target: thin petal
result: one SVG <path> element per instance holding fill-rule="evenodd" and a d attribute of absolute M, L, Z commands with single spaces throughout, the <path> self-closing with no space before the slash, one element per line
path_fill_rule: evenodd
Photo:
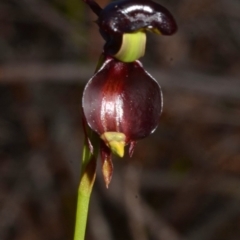
<path fill-rule="evenodd" d="M 113 173 L 113 169 L 112 158 L 111 150 L 107 147 L 103 141 L 101 141 L 100 149 L 102 165 L 102 171 L 106 187 L 107 189 L 111 181 Z"/>
<path fill-rule="evenodd" d="M 82 0 L 85 2 L 89 5 L 93 12 L 98 16 L 99 16 L 102 10 L 102 8 L 93 0 Z"/>
<path fill-rule="evenodd" d="M 132 141 L 130 142 L 129 151 L 129 156 L 132 157 L 132 155 L 133 155 L 136 144 L 136 141 Z"/>

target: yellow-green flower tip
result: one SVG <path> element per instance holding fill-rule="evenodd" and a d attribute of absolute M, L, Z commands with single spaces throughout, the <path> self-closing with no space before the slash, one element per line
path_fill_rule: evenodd
<path fill-rule="evenodd" d="M 142 31 L 136 31 L 138 32 L 130 33 L 124 33 L 122 37 L 122 44 L 120 50 L 113 56 L 117 59 L 123 62 L 132 62 L 140 58 L 145 55 L 146 37 L 146 33 Z"/>
<path fill-rule="evenodd" d="M 125 140 L 126 138 L 125 134 L 117 132 L 106 132 L 101 135 L 101 138 L 110 149 L 111 149 L 112 153 L 120 157 L 123 157 L 124 155 Z"/>
<path fill-rule="evenodd" d="M 125 143 L 123 142 L 111 141 L 109 144 L 109 146 L 111 150 L 114 154 L 120 156 L 118 157 L 123 157 L 124 155 L 124 149 Z"/>

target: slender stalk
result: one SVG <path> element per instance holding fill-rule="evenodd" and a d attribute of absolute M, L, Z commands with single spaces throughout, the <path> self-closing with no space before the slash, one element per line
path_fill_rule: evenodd
<path fill-rule="evenodd" d="M 93 186 L 95 181 L 96 175 L 96 161 L 98 154 L 99 144 L 100 138 L 89 128 L 87 126 L 85 118 L 83 116 L 83 127 L 85 136 L 85 140 L 83 150 L 82 163 L 82 167 L 80 177 L 80 181 L 78 189 L 77 203 L 76 216 L 75 225 L 74 240 L 84 240 L 85 236 L 87 221 L 88 213 L 90 198 Z M 95 72 L 99 69 L 104 61 L 105 57 L 104 55 L 101 55 L 98 62 Z"/>
<path fill-rule="evenodd" d="M 86 226 L 88 213 L 88 209 L 89 205 L 90 195 L 86 195 L 82 194 L 80 189 L 79 188 L 78 195 L 77 209 L 76 216 L 75 231 L 74 236 L 74 240 L 84 240 L 85 236 Z"/>
<path fill-rule="evenodd" d="M 77 207 L 76 214 L 75 229 L 74 236 L 74 240 L 84 240 L 85 236 L 86 228 L 88 213 L 89 203 L 92 190 L 96 176 L 96 158 L 98 150 L 98 141 L 95 136 L 92 132 L 93 136 L 93 144 L 93 149 L 90 145 L 89 147 L 89 142 L 87 138 L 86 137 L 83 150 L 82 165 L 82 169 L 81 173 L 79 186 L 78 191 Z"/>

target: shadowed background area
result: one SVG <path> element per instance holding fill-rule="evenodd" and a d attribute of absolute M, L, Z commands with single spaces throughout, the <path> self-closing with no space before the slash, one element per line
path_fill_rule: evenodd
<path fill-rule="evenodd" d="M 158 2 L 168 8 L 175 17 L 180 30 L 174 36 L 166 37 L 149 34 L 146 55 L 142 60 L 146 68 L 158 81 L 162 87 L 164 95 L 164 107 L 159 127 L 155 133 L 137 144 L 133 157 L 114 158 L 114 172 L 113 179 L 108 190 L 104 186 L 99 164 L 98 174 L 91 201 L 86 240 L 240 240 L 240 74 L 240 2 L 236 0 L 181 0 L 163 0 Z M 80 173 L 83 136 L 81 121 L 81 97 L 84 86 L 93 73 L 103 45 L 103 41 L 94 22 L 96 18 L 81 0 L 0 0 L 0 240 L 61 240 L 72 239 L 75 213 L 76 195 Z M 107 4 L 107 0 L 98 0 L 102 7 Z"/>

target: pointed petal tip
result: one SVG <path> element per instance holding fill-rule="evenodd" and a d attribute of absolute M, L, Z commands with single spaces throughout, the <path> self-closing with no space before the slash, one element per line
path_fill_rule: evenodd
<path fill-rule="evenodd" d="M 125 143 L 126 136 L 122 133 L 116 132 L 106 132 L 101 135 L 101 138 L 110 149 L 112 153 L 120 157 L 123 157 L 124 155 L 124 148 L 126 144 Z"/>
<path fill-rule="evenodd" d="M 109 187 L 110 182 L 112 181 L 104 178 L 104 180 L 106 188 L 107 190 Z"/>
<path fill-rule="evenodd" d="M 121 142 L 116 141 L 112 141 L 110 142 L 109 143 L 109 147 L 113 153 L 114 154 L 120 157 L 123 157 L 124 156 L 124 152 L 125 142 L 121 141 Z"/>

